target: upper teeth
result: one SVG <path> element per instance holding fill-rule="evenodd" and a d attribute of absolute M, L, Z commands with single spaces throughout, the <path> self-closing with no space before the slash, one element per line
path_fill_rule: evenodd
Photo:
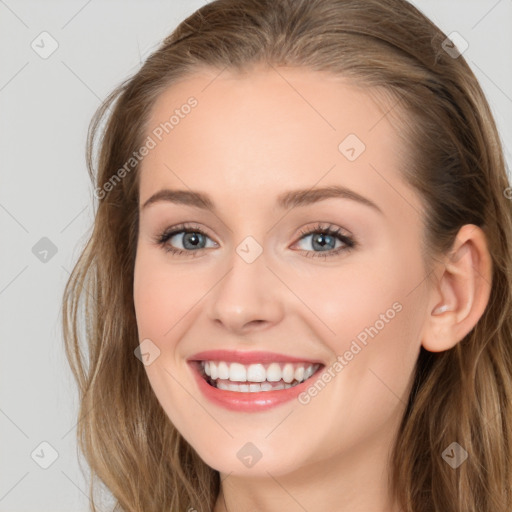
<path fill-rule="evenodd" d="M 268 364 L 259 364 L 261 363 L 246 365 L 235 362 L 228 363 L 223 361 L 202 361 L 201 363 L 206 374 L 213 380 L 219 379 L 240 382 L 265 382 L 263 381 L 276 382 L 282 380 L 286 383 L 290 383 L 295 380 L 301 382 L 309 378 L 320 366 L 319 364 L 297 363 L 279 363 L 275 362 Z"/>

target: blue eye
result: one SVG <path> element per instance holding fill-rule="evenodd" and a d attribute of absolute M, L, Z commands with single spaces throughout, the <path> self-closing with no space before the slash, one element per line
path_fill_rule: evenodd
<path fill-rule="evenodd" d="M 201 251 L 200 250 L 205 248 L 203 244 L 208 235 L 198 227 L 183 224 L 175 227 L 170 230 L 166 230 L 157 237 L 156 242 L 163 247 L 166 252 L 172 253 L 178 255 L 183 255 L 185 254 L 194 256 Z M 185 250 L 174 247 L 169 243 L 173 237 L 176 237 L 180 240 Z"/>
<path fill-rule="evenodd" d="M 177 255 L 189 255 L 194 257 L 200 253 L 206 248 L 205 243 L 209 237 L 202 229 L 197 226 L 188 224 L 183 224 L 166 230 L 158 235 L 155 241 L 159 245 L 167 252 Z M 326 226 L 318 224 L 316 226 L 300 233 L 300 240 L 312 236 L 312 246 L 321 251 L 301 250 L 300 252 L 305 253 L 306 257 L 323 257 L 323 258 L 335 256 L 345 251 L 349 251 L 356 247 L 357 243 L 351 238 L 340 233 L 341 229 L 330 225 Z M 169 243 L 175 237 L 181 241 L 183 249 L 177 248 Z M 336 241 L 342 242 L 343 246 L 335 248 Z M 214 246 L 218 245 L 214 242 Z"/>
<path fill-rule="evenodd" d="M 311 236 L 312 247 L 320 248 L 320 253 L 313 251 L 306 251 L 306 257 L 321 257 L 325 258 L 335 256 L 345 251 L 349 252 L 357 245 L 354 239 L 340 233 L 341 229 L 330 225 L 326 226 L 318 225 L 313 228 L 300 232 L 301 239 Z M 334 248 L 337 240 L 342 242 L 342 247 Z"/>

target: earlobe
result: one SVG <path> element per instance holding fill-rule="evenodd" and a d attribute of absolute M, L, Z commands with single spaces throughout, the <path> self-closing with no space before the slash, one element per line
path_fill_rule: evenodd
<path fill-rule="evenodd" d="M 481 317 L 487 305 L 490 295 L 492 275 L 492 262 L 488 249 L 485 234 L 478 226 L 467 224 L 460 229 L 452 250 L 441 264 L 442 271 L 436 287 L 432 290 L 431 297 L 433 304 L 426 310 L 430 312 L 426 320 L 422 340 L 422 344 L 425 349 L 432 352 L 438 352 L 450 349 L 463 339 L 473 328 Z"/>

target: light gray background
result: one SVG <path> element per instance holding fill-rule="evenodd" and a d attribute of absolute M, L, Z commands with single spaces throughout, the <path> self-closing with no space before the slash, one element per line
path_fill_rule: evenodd
<path fill-rule="evenodd" d="M 199 0 L 135 1 L 76 0 L 55 2 L 0 0 L 0 109 L 1 151 L 0 224 L 1 228 L 0 275 L 1 348 L 0 371 L 0 512 L 29 512 L 88 511 L 87 482 L 79 467 L 75 440 L 77 405 L 76 389 L 64 355 L 60 328 L 61 298 L 64 284 L 87 237 L 92 219 L 92 188 L 85 169 L 84 152 L 88 123 L 101 100 L 125 78 L 138 70 L 140 63 L 183 18 L 205 3 Z M 415 4 L 448 34 L 457 30 L 470 44 L 464 54 L 486 93 L 496 118 L 510 168 L 512 124 L 512 0 L 415 0 Z M 42 31 L 48 31 L 60 45 L 48 59 L 42 59 L 30 46 Z M 56 246 L 58 252 L 44 264 L 33 254 L 32 247 L 43 237 L 48 237 Z M 59 455 L 49 469 L 42 469 L 35 461 L 49 461 L 50 451 L 42 442 L 48 442 Z"/>

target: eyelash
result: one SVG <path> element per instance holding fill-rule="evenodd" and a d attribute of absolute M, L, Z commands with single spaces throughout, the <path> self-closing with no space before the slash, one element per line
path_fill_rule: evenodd
<path fill-rule="evenodd" d="M 299 234 L 299 240 L 306 236 L 314 234 L 325 234 L 336 238 L 346 245 L 329 251 L 322 252 L 299 250 L 300 253 L 306 253 L 305 256 L 315 258 L 319 257 L 324 259 L 336 256 L 343 252 L 350 252 L 359 245 L 353 238 L 340 234 L 340 228 L 330 225 L 326 225 L 319 223 L 311 228 L 302 230 Z M 181 233 L 198 233 L 206 237 L 210 238 L 200 227 L 195 225 L 184 223 L 164 231 L 156 236 L 155 242 L 167 252 L 178 256 L 183 255 L 192 255 L 194 258 L 206 248 L 203 248 L 193 251 L 177 249 L 167 244 L 168 240 L 174 236 Z"/>

